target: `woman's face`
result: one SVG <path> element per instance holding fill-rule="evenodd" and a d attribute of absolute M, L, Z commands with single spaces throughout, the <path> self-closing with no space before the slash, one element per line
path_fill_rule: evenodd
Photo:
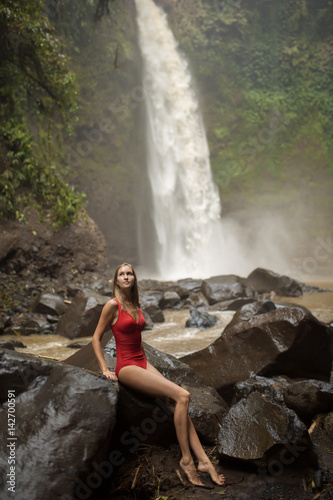
<path fill-rule="evenodd" d="M 127 265 L 123 265 L 125 266 L 120 267 L 117 274 L 117 283 L 119 287 L 123 290 L 130 289 L 134 286 L 135 279 L 132 267 Z"/>

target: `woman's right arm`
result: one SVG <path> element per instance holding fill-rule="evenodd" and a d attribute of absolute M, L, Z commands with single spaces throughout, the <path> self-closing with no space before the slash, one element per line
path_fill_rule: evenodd
<path fill-rule="evenodd" d="M 92 345 L 99 365 L 101 369 L 104 376 L 113 380 L 117 380 L 115 373 L 110 371 L 106 363 L 101 343 L 102 338 L 108 326 L 112 324 L 118 312 L 118 306 L 117 302 L 113 299 L 109 300 L 103 308 L 100 318 L 92 338 Z"/>

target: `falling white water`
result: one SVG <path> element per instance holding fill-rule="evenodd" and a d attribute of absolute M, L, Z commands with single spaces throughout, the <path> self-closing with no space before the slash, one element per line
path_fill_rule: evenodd
<path fill-rule="evenodd" d="M 177 48 L 177 44 L 169 27 L 165 13 L 150 0 L 136 0 L 140 47 L 144 63 L 144 85 L 146 90 L 148 157 L 148 172 L 152 190 L 153 204 L 153 218 L 157 241 L 153 258 L 158 277 L 173 279 L 184 277 L 202 277 L 212 275 L 219 271 L 218 263 L 221 259 L 221 249 L 223 245 L 222 226 L 220 218 L 221 208 L 218 191 L 213 181 L 210 166 L 208 145 L 197 99 L 194 92 L 187 63 Z M 152 244 L 142 233 L 141 250 L 143 255 L 151 250 Z"/>

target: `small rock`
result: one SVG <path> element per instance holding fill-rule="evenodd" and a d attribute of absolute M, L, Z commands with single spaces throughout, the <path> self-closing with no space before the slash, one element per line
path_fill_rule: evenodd
<path fill-rule="evenodd" d="M 200 312 L 196 309 L 192 309 L 190 313 L 190 318 L 187 319 L 185 325 L 187 328 L 192 327 L 201 329 L 205 329 L 213 327 L 219 320 L 217 317 L 206 312 Z"/>

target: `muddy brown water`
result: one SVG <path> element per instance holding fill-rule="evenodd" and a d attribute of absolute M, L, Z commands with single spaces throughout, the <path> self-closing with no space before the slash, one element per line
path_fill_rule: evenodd
<path fill-rule="evenodd" d="M 189 310 L 164 310 L 165 323 L 155 324 L 153 331 L 143 331 L 143 341 L 162 351 L 178 358 L 206 347 L 219 337 L 224 328 L 232 319 L 235 311 L 209 311 L 218 317 L 219 321 L 214 327 L 204 330 L 200 330 L 196 328 L 185 328 L 185 323 L 190 314 Z M 67 346 L 75 342 L 62 336 L 52 334 L 50 335 L 31 335 L 20 338 L 27 348 L 16 348 L 17 352 L 30 353 L 44 357 L 48 357 L 59 360 L 64 360 L 78 350 Z M 332 291 L 326 292 L 306 293 L 301 297 L 296 298 L 284 297 L 275 298 L 277 303 L 295 303 L 307 307 L 317 319 L 325 323 L 333 321 L 333 280 L 324 282 L 309 283 Z M 91 336 L 75 340 L 82 342 L 91 342 Z M 13 340 L 12 336 L 1 336 L 1 340 Z"/>

